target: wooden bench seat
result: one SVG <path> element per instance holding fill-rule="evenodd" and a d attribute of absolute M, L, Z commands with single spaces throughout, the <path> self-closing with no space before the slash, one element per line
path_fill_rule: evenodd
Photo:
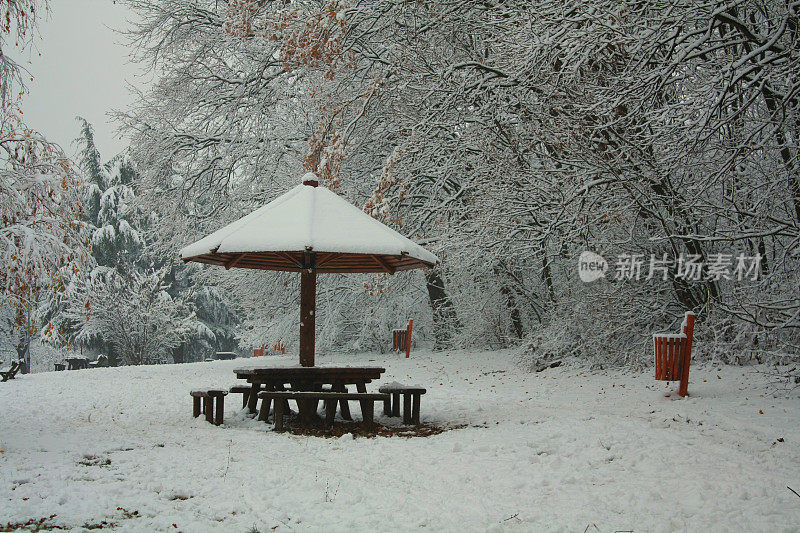
<path fill-rule="evenodd" d="M 349 408 L 348 399 L 339 399 L 339 405 L 341 416 L 344 420 L 353 421 Z M 346 386 L 342 385 L 323 385 L 321 390 L 324 392 L 328 392 L 347 393 L 349 392 Z"/>
<path fill-rule="evenodd" d="M 390 395 L 378 393 L 359 393 L 316 391 L 262 391 L 257 396 L 262 399 L 261 413 L 268 413 L 270 402 L 275 399 L 274 418 L 276 430 L 283 430 L 284 402 L 277 400 L 294 400 L 299 402 L 308 401 L 316 402 L 322 400 L 325 405 L 325 427 L 332 427 L 337 403 L 344 401 L 356 400 L 360 402 L 362 413 L 362 423 L 365 430 L 369 432 L 374 431 L 374 401 L 387 401 Z M 266 420 L 266 415 L 259 414 L 259 419 Z"/>
<path fill-rule="evenodd" d="M 0 377 L 2 378 L 2 382 L 6 382 L 10 379 L 14 379 L 15 375 L 19 372 L 22 367 L 22 363 L 17 361 L 13 361 L 9 370 L 4 371 L 0 371 Z"/>
<path fill-rule="evenodd" d="M 100 354 L 96 360 L 88 363 L 88 368 L 92 368 L 109 367 L 109 361 L 107 356 Z"/>
<path fill-rule="evenodd" d="M 413 325 L 413 320 L 409 320 L 407 327 L 404 329 L 395 329 L 392 331 L 393 345 L 393 352 L 398 353 L 405 351 L 406 359 L 410 357 L 411 340 Z"/>
<path fill-rule="evenodd" d="M 249 395 L 253 388 L 249 385 L 235 385 L 229 388 L 229 393 L 234 394 L 242 394 L 242 406 L 243 410 L 247 406 Z M 262 388 L 259 390 L 263 390 L 263 386 Z"/>
<path fill-rule="evenodd" d="M 252 390 L 252 385 L 234 385 L 228 390 L 232 394 L 242 394 L 242 409 L 247 408 Z M 270 406 L 268 403 L 266 410 L 262 409 L 259 412 L 258 421 L 266 421 L 269 411 Z M 258 392 L 264 391 L 275 390 L 269 388 L 262 383 L 259 387 Z M 285 412 L 289 412 L 288 400 L 282 400 L 285 404 Z M 253 404 L 254 408 L 256 406 L 257 398 Z M 286 390 L 284 387 L 279 390 Z"/>
<path fill-rule="evenodd" d="M 229 392 L 222 389 L 200 389 L 191 391 L 190 394 L 193 398 L 193 416 L 198 417 L 201 413 L 201 399 L 202 401 L 202 413 L 204 413 L 207 421 L 215 425 L 219 425 L 222 423 L 224 414 L 224 398 Z"/>
<path fill-rule="evenodd" d="M 426 389 L 418 386 L 408 386 L 395 382 L 379 387 L 379 392 L 384 394 L 391 395 L 391 400 L 388 399 L 384 401 L 384 415 L 398 417 L 400 416 L 400 396 L 403 395 L 403 423 L 407 425 L 413 424 L 417 426 L 420 422 L 420 405 L 421 395 L 426 394 Z"/>

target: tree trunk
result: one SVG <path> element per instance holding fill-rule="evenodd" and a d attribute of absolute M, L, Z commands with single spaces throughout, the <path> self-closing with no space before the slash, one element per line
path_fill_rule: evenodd
<path fill-rule="evenodd" d="M 510 316 L 513 329 L 517 338 L 522 339 L 524 332 L 520 311 L 513 296 L 507 287 L 504 287 L 500 290 L 505 290 L 507 294 L 507 305 L 510 310 Z"/>
<path fill-rule="evenodd" d="M 543 265 L 542 274 L 542 278 L 545 283 L 547 288 L 548 296 L 551 302 L 555 302 L 556 298 L 554 290 L 554 286 L 550 264 L 545 251 L 542 259 Z"/>
<path fill-rule="evenodd" d="M 800 222 L 800 181 L 795 163 L 795 159 L 783 130 L 783 125 L 779 120 L 775 124 L 774 134 L 781 158 L 787 172 L 787 183 L 797 221 Z M 780 105 L 778 101 L 778 97 L 767 84 L 763 84 L 761 88 L 762 95 L 769 111 L 772 116 L 777 118 L 779 112 Z"/>
<path fill-rule="evenodd" d="M 516 281 L 510 276 L 501 271 L 496 265 L 494 271 L 495 275 L 500 279 L 500 294 L 504 297 L 505 303 L 510 315 L 512 328 L 517 338 L 521 339 L 524 333 L 521 315 L 513 290 L 509 287 L 509 282 Z"/>
<path fill-rule="evenodd" d="M 116 350 L 112 344 L 108 343 L 101 343 L 101 352 L 108 356 L 109 362 L 109 366 L 114 367 L 118 366 L 120 363 L 120 359 L 118 355 Z"/>
<path fill-rule="evenodd" d="M 30 353 L 31 335 L 23 328 L 21 328 L 17 350 L 18 360 L 24 360 L 26 365 L 19 371 L 23 374 L 30 372 Z"/>
<path fill-rule="evenodd" d="M 427 286 L 431 307 L 433 312 L 434 330 L 434 349 L 441 349 L 450 344 L 452 337 L 452 332 L 458 328 L 457 316 L 454 307 L 445 290 L 443 280 L 437 269 L 430 269 L 425 273 Z"/>

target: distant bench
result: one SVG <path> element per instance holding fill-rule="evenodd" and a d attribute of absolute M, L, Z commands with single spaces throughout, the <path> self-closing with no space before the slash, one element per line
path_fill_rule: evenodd
<path fill-rule="evenodd" d="M 88 363 L 88 368 L 92 368 L 107 367 L 109 366 L 109 360 L 107 356 L 102 354 L 98 356 L 97 360 Z"/>
<path fill-rule="evenodd" d="M 4 371 L 0 371 L 0 378 L 2 378 L 2 382 L 6 382 L 10 379 L 14 379 L 17 373 L 23 368 L 24 362 L 22 361 L 12 361 L 11 367 L 7 370 Z"/>
<path fill-rule="evenodd" d="M 67 370 L 75 370 L 84 369 L 88 368 L 88 361 L 85 357 L 79 356 L 74 357 L 69 357 L 64 359 L 67 364 Z"/>
<path fill-rule="evenodd" d="M 374 401 L 386 401 L 390 398 L 388 394 L 376 393 L 354 393 L 319 391 L 263 391 L 258 393 L 258 397 L 262 399 L 261 409 L 259 420 L 265 420 L 270 408 L 270 404 L 275 400 L 274 411 L 275 430 L 284 430 L 283 418 L 287 402 L 277 400 L 294 400 L 299 402 L 308 401 L 316 402 L 322 400 L 325 405 L 325 428 L 333 426 L 337 403 L 344 401 L 355 400 L 360 401 L 362 414 L 362 425 L 367 432 L 374 432 Z"/>

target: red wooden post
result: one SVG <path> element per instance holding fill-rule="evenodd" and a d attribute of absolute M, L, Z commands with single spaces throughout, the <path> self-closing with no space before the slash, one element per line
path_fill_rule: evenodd
<path fill-rule="evenodd" d="M 688 393 L 688 380 L 692 345 L 695 316 L 693 312 L 686 312 L 685 325 L 682 332 L 686 335 L 682 348 L 683 352 L 683 365 L 679 390 L 679 395 L 684 398 Z"/>
<path fill-rule="evenodd" d="M 407 333 L 405 341 L 406 343 L 406 358 L 409 358 L 410 354 L 411 339 L 412 335 L 413 323 L 413 319 L 410 319 L 409 322 L 407 329 Z"/>
<path fill-rule="evenodd" d="M 654 355 L 655 377 L 656 380 L 660 380 L 660 356 L 659 358 L 660 352 L 660 338 L 654 335 Z"/>
<path fill-rule="evenodd" d="M 301 297 L 300 320 L 300 336 L 299 340 L 300 348 L 300 364 L 305 367 L 313 367 L 315 363 L 315 321 L 316 307 L 315 303 L 316 295 L 316 283 L 315 254 L 306 252 L 304 259 L 304 267 L 301 273 Z"/>

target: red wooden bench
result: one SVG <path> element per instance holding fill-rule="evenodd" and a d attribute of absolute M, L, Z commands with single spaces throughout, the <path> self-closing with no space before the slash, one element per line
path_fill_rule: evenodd
<path fill-rule="evenodd" d="M 405 351 L 407 359 L 410 355 L 411 339 L 412 338 L 413 320 L 410 320 L 406 329 L 396 329 L 392 331 L 393 347 L 394 352 L 398 353 Z"/>
<path fill-rule="evenodd" d="M 693 312 L 687 312 L 681 327 L 681 333 L 675 334 L 654 334 L 655 379 L 665 381 L 680 381 L 679 395 L 685 397 L 688 393 L 688 380 L 692 346 L 695 316 Z"/>
<path fill-rule="evenodd" d="M 272 354 L 285 354 L 286 350 L 285 345 L 282 340 L 280 340 L 272 346 Z M 253 357 L 260 357 L 264 355 L 265 345 L 262 345 L 260 349 L 254 349 Z"/>

